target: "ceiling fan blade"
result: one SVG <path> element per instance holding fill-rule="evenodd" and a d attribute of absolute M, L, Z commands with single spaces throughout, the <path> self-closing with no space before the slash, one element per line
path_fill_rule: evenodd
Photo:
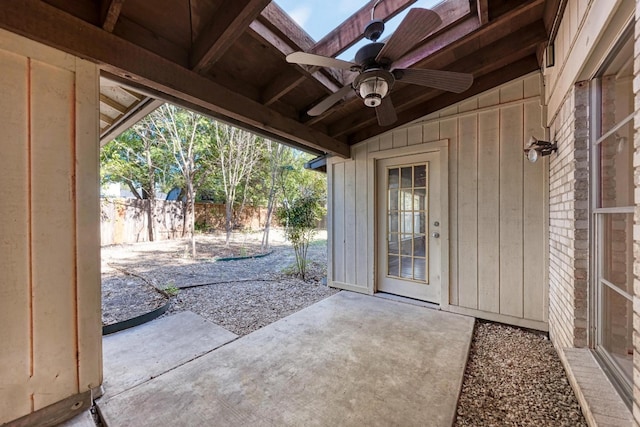
<path fill-rule="evenodd" d="M 405 53 L 414 47 L 420 41 L 440 26 L 442 22 L 441 18 L 437 13 L 427 9 L 417 8 L 412 8 L 389 39 L 376 57 L 376 61 L 380 62 L 384 58 L 392 62 L 396 61 Z"/>
<path fill-rule="evenodd" d="M 340 89 L 336 92 L 330 95 L 312 108 L 306 113 L 310 116 L 317 116 L 323 113 L 347 95 L 354 88 L 349 84 Z"/>
<path fill-rule="evenodd" d="M 377 118 L 380 126 L 387 126 L 391 125 L 397 121 L 397 116 L 395 108 L 389 95 L 383 98 L 381 104 L 375 108 Z"/>
<path fill-rule="evenodd" d="M 393 72 L 397 80 L 404 83 L 409 83 L 451 92 L 460 93 L 465 91 L 470 88 L 473 82 L 473 74 L 446 71 L 423 69 L 395 69 Z"/>
<path fill-rule="evenodd" d="M 315 66 L 336 68 L 340 69 L 351 70 L 352 67 L 357 67 L 357 64 L 350 62 L 334 58 L 302 52 L 294 52 L 286 56 L 286 62 L 292 63 Z"/>

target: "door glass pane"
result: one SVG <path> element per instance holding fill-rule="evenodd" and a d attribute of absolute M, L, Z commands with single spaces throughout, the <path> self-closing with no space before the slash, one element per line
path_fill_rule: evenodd
<path fill-rule="evenodd" d="M 413 261 L 411 257 L 401 257 L 401 272 L 400 276 L 403 278 L 412 279 L 413 277 Z"/>
<path fill-rule="evenodd" d="M 605 285 L 602 285 L 602 342 L 601 344 L 613 359 L 620 369 L 631 378 L 633 374 L 633 349 L 632 334 L 633 328 L 632 319 L 633 311 L 632 302 L 618 293 L 614 291 Z"/>
<path fill-rule="evenodd" d="M 633 205 L 633 150 L 633 121 L 630 121 L 612 135 L 601 142 L 599 146 L 600 156 L 600 207 L 621 207 Z"/>
<path fill-rule="evenodd" d="M 416 210 L 425 210 L 426 193 L 426 189 L 416 189 L 414 193 L 414 205 Z"/>
<path fill-rule="evenodd" d="M 387 209 L 388 227 L 387 231 L 388 265 L 387 271 L 389 276 L 426 282 L 428 275 L 427 267 L 428 263 L 426 259 L 428 252 L 427 244 L 428 220 L 427 212 L 428 164 L 423 163 L 417 165 L 389 168 L 387 172 Z"/>
<path fill-rule="evenodd" d="M 412 254 L 412 236 L 410 235 L 404 234 L 402 235 L 401 244 L 401 254 L 403 255 L 407 255 L 411 256 Z"/>
<path fill-rule="evenodd" d="M 419 212 L 417 215 L 417 224 L 415 230 L 415 232 L 422 234 L 426 234 L 426 213 L 424 212 Z"/>
<path fill-rule="evenodd" d="M 402 190 L 400 194 L 401 201 L 400 208 L 401 209 L 405 211 L 411 211 L 413 206 L 413 201 L 411 191 L 403 190 Z"/>
<path fill-rule="evenodd" d="M 404 233 L 412 233 L 413 231 L 413 215 L 411 211 L 407 212 L 408 211 L 403 211 L 401 215 L 402 215 L 402 223 L 401 225 L 403 234 Z"/>
<path fill-rule="evenodd" d="M 388 245 L 388 253 L 391 254 L 398 254 L 399 250 L 398 235 L 394 233 L 392 233 L 389 238 Z"/>
<path fill-rule="evenodd" d="M 399 169 L 393 168 L 395 169 L 389 169 L 388 174 L 388 188 L 392 189 L 394 188 L 398 188 L 399 186 Z"/>
<path fill-rule="evenodd" d="M 412 168 L 410 167 L 403 167 L 401 170 L 401 187 L 404 188 L 411 188 L 412 186 Z"/>
<path fill-rule="evenodd" d="M 416 280 L 426 281 L 426 264 L 425 259 L 415 258 L 414 261 L 414 276 Z"/>
<path fill-rule="evenodd" d="M 388 258 L 388 275 L 398 277 L 399 275 L 399 257 L 396 255 L 389 255 Z"/>
<path fill-rule="evenodd" d="M 389 230 L 391 233 L 395 233 L 399 232 L 398 212 L 390 212 L 389 215 Z"/>
<path fill-rule="evenodd" d="M 601 214 L 602 234 L 602 241 L 600 251 L 600 267 L 601 277 L 631 295 L 633 295 L 633 214 L 617 213 L 619 214 Z"/>
<path fill-rule="evenodd" d="M 426 166 L 422 165 L 420 166 L 415 166 L 414 171 L 414 187 L 425 187 L 426 185 Z"/>
<path fill-rule="evenodd" d="M 389 193 L 389 209 L 391 210 L 395 210 L 399 209 L 399 199 L 398 190 L 390 190 Z"/>
<path fill-rule="evenodd" d="M 413 255 L 416 257 L 424 257 L 426 252 L 425 247 L 425 236 L 423 235 L 421 236 L 416 236 L 413 241 L 414 248 L 413 249 Z"/>

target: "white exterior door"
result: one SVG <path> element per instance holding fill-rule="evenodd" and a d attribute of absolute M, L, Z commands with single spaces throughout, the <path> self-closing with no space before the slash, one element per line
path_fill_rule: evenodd
<path fill-rule="evenodd" d="M 377 160 L 377 291 L 389 293 L 440 304 L 441 288 L 441 239 L 442 227 L 440 195 L 440 153 L 436 152 Z"/>

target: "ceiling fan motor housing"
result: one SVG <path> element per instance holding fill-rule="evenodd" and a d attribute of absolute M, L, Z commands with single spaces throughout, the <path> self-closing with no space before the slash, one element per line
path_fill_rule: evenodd
<path fill-rule="evenodd" d="M 370 43 L 364 46 L 358 50 L 355 56 L 355 63 L 360 66 L 362 70 L 366 70 L 372 68 L 387 68 L 389 64 L 381 64 L 375 61 L 378 54 L 383 47 L 385 43 L 374 42 L 376 43 Z"/>

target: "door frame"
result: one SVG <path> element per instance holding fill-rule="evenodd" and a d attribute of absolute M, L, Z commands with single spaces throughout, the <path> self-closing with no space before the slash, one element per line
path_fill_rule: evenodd
<path fill-rule="evenodd" d="M 368 167 L 368 194 L 371 196 L 368 201 L 369 206 L 368 225 L 373 243 L 368 248 L 368 255 L 373 262 L 372 278 L 373 282 L 372 293 L 377 292 L 377 278 L 379 261 L 378 244 L 379 234 L 377 228 L 377 224 L 379 212 L 377 208 L 378 204 L 377 195 L 378 182 L 377 173 L 377 161 L 397 157 L 435 152 L 439 153 L 440 171 L 441 226 L 441 245 L 440 262 L 441 278 L 440 309 L 448 308 L 450 299 L 449 284 L 449 189 L 448 154 L 449 138 L 433 141 L 392 149 L 368 153 L 367 159 Z"/>

